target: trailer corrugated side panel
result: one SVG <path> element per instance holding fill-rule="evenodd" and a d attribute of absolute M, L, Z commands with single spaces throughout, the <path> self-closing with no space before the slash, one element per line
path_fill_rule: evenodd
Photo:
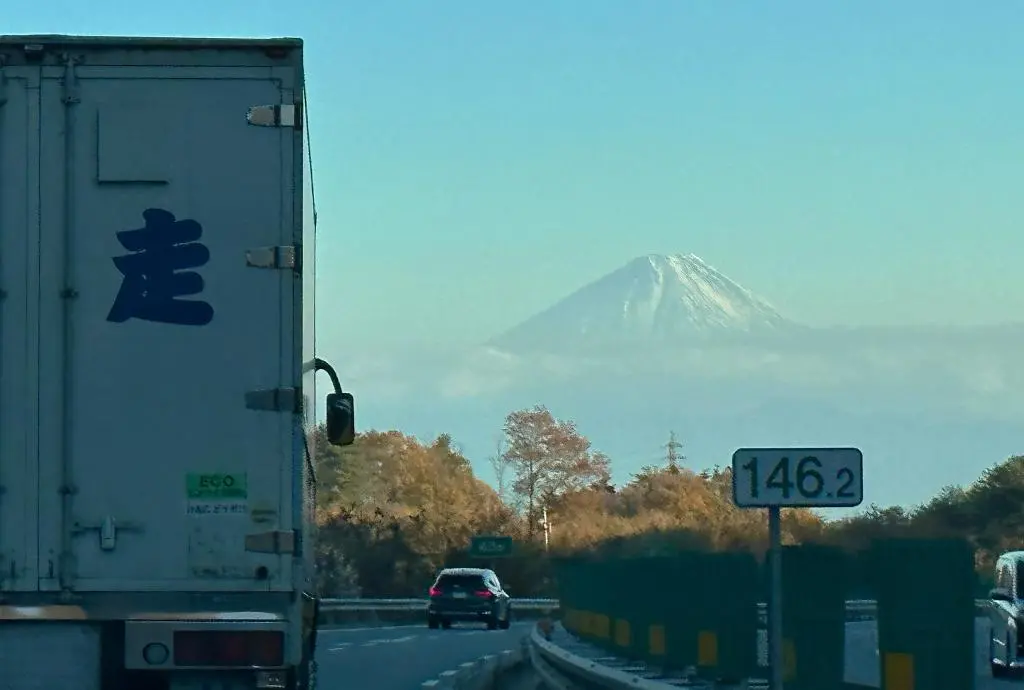
<path fill-rule="evenodd" d="M 276 255 L 263 249 L 301 244 L 301 134 L 295 127 L 250 125 L 249 108 L 294 103 L 301 98 L 301 58 L 296 48 L 286 57 L 259 47 L 170 48 L 135 44 L 82 44 L 67 49 L 71 62 L 39 66 L 38 94 L 40 188 L 38 292 L 39 312 L 38 356 L 40 433 L 38 443 L 38 586 L 40 590 L 115 591 L 293 590 L 293 563 L 287 539 L 299 525 L 300 448 L 301 418 L 291 412 L 253 409 L 245 401 L 255 391 L 300 387 L 301 277 L 290 268 L 258 267 L 247 264 L 247 253 L 263 261 Z M 262 547 L 246 543 L 263 534 Z"/>

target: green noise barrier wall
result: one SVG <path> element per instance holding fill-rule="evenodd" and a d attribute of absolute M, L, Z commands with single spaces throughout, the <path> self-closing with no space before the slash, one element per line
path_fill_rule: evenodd
<path fill-rule="evenodd" d="M 816 544 L 783 547 L 783 672 L 786 690 L 842 690 L 845 666 L 846 600 L 873 594 L 878 603 L 879 668 L 883 690 L 972 690 L 974 682 L 975 591 L 977 587 L 972 548 L 963 540 L 883 540 L 857 556 Z M 694 669 L 704 679 L 728 683 L 766 675 L 757 665 L 758 602 L 767 599 L 765 570 L 750 552 L 683 551 L 672 555 L 607 559 L 580 557 L 558 559 L 555 570 L 565 629 L 617 656 L 644 662 L 667 671 Z"/>
<path fill-rule="evenodd" d="M 921 540 L 899 539 L 875 541 L 869 553 L 869 565 L 877 595 L 879 656 L 882 690 L 969 690 L 975 686 L 975 612 L 974 599 L 975 579 L 973 550 L 965 540 Z"/>

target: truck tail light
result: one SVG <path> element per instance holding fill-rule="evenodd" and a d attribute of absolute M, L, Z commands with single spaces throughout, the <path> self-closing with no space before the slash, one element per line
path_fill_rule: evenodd
<path fill-rule="evenodd" d="M 174 665 L 179 666 L 208 667 L 279 667 L 284 665 L 284 632 L 278 631 L 199 630 L 174 631 L 173 642 Z"/>

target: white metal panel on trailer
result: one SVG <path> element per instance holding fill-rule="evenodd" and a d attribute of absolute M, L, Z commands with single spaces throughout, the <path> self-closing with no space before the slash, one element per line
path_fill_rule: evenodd
<path fill-rule="evenodd" d="M 247 266 L 247 251 L 296 244 L 294 161 L 301 151 L 297 129 L 249 125 L 246 113 L 254 106 L 294 103 L 300 87 L 294 65 L 268 66 L 265 55 L 236 50 L 232 60 L 205 60 L 203 51 L 177 51 L 169 58 L 141 50 L 80 45 L 69 51 L 70 64 L 40 66 L 41 187 L 40 260 L 39 404 L 45 425 L 39 439 L 39 586 L 41 590 L 114 591 L 292 591 L 291 553 L 247 551 L 246 535 L 294 530 L 295 415 L 247 408 L 248 392 L 298 386 L 298 281 L 292 271 Z"/>
<path fill-rule="evenodd" d="M 38 290 L 37 272 L 32 270 L 38 263 L 38 148 L 38 70 L 5 66 L 0 62 L 0 591 L 33 591 L 37 588 L 36 551 L 36 475 L 34 463 L 39 415 L 36 399 L 36 378 L 30 374 L 37 368 L 38 304 L 32 297 Z"/>
<path fill-rule="evenodd" d="M 22 622 L 12 625 L 0 625 L 0 687 L 4 690 L 101 690 L 101 658 L 99 629 L 78 623 L 52 622 Z"/>

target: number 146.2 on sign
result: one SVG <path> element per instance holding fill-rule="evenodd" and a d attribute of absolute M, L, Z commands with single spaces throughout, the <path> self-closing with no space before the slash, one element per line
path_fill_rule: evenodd
<path fill-rule="evenodd" d="M 740 449 L 734 453 L 732 466 L 734 502 L 740 507 L 851 507 L 859 505 L 863 499 L 863 455 L 857 448 L 816 449 Z"/>

